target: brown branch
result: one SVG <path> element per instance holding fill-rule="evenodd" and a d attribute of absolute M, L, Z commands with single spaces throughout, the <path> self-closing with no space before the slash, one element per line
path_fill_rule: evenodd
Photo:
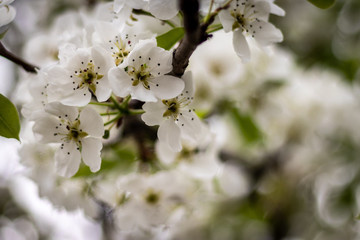
<path fill-rule="evenodd" d="M 199 21 L 199 0 L 179 0 L 179 8 L 183 15 L 184 21 L 185 36 L 184 37 L 177 48 L 174 52 L 173 57 L 173 69 L 170 75 L 180 77 L 184 74 L 185 70 L 189 63 L 189 59 L 196 48 L 203 42 L 207 40 L 211 36 L 206 32 L 208 27 L 212 24 L 217 14 L 222 10 L 228 8 L 232 0 L 230 0 L 221 7 L 215 10 L 204 23 L 200 24 Z"/>
<path fill-rule="evenodd" d="M 198 0 L 179 0 L 179 7 L 181 12 L 183 13 L 184 21 L 185 36 L 184 37 L 177 48 L 174 52 L 173 57 L 173 71 L 169 74 L 179 77 L 183 75 L 188 64 L 190 57 L 198 45 L 205 41 L 208 37 L 206 30 L 202 28 L 199 22 L 199 4 Z"/>
<path fill-rule="evenodd" d="M 26 72 L 37 73 L 36 69 L 39 69 L 40 68 L 27 62 L 14 54 L 7 50 L 1 42 L 0 43 L 0 55 L 13 62 L 20 66 L 22 66 L 24 70 L 28 71 Z"/>

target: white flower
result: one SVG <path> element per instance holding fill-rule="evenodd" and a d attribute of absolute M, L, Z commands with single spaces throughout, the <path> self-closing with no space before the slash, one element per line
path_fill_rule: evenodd
<path fill-rule="evenodd" d="M 49 70 L 48 77 L 49 82 L 54 84 L 51 89 L 61 103 L 72 106 L 84 106 L 90 102 L 92 93 L 94 94 L 99 102 L 107 101 L 111 94 L 111 90 L 108 81 L 107 72 L 111 65 L 110 62 L 110 57 L 103 53 L 103 49 L 94 47 L 90 49 L 79 48 L 71 57 L 70 56 L 64 65 L 56 66 Z"/>
<path fill-rule="evenodd" d="M 128 56 L 133 49 L 139 41 L 139 40 L 143 39 L 143 40 L 151 38 L 153 34 L 144 32 L 137 33 L 139 30 L 124 24 L 119 30 L 117 24 L 106 22 L 98 22 L 95 27 L 94 42 L 98 42 L 112 57 L 116 66 L 120 65 Z"/>
<path fill-rule="evenodd" d="M 184 74 L 183 78 L 185 82 L 185 87 L 182 93 L 175 98 L 159 101 L 155 103 L 146 103 L 142 106 L 145 112 L 141 117 L 146 124 L 150 126 L 159 125 L 158 134 L 159 141 L 166 143 L 174 151 L 178 152 L 182 149 L 181 142 L 181 137 L 190 142 L 196 142 L 199 138 L 201 134 L 202 126 L 200 121 L 194 111 L 187 106 L 193 101 L 194 87 L 190 71 Z"/>
<path fill-rule="evenodd" d="M 228 10 L 224 10 L 219 13 L 220 20 L 226 32 L 232 31 L 234 32 L 233 39 L 233 45 L 236 53 L 241 58 L 244 63 L 250 60 L 250 50 L 245 35 L 254 38 L 261 48 L 276 42 L 281 42 L 283 38 L 282 32 L 267 21 L 270 13 L 282 16 L 285 14 L 283 10 L 274 4 L 272 0 L 236 0 L 231 2 Z"/>
<path fill-rule="evenodd" d="M 113 92 L 120 97 L 125 97 L 130 94 L 132 98 L 144 101 L 155 102 L 159 99 L 168 99 L 176 96 L 184 89 L 184 82 L 179 78 L 165 74 L 172 70 L 172 53 L 156 46 L 156 41 L 152 40 L 147 40 L 145 41 L 140 41 L 131 52 L 124 62 L 117 67 L 110 69 L 109 74 L 109 79 Z"/>
<path fill-rule="evenodd" d="M 40 136 L 40 141 L 44 143 L 61 143 L 61 147 L 56 151 L 55 156 L 56 166 L 59 174 L 63 176 L 70 177 L 76 173 L 79 167 L 81 158 L 87 166 L 88 165 L 93 172 L 98 171 L 101 163 L 100 152 L 102 145 L 101 138 L 104 132 L 103 122 L 100 116 L 92 109 L 88 107 L 84 108 L 80 113 L 76 107 L 66 106 L 58 102 L 53 102 L 46 105 L 44 115 L 38 118 L 33 128 L 34 133 Z"/>
<path fill-rule="evenodd" d="M 0 2 L 0 27 L 1 27 L 8 24 L 9 23 L 15 18 L 16 12 L 15 8 L 9 5 L 14 0 L 3 0 L 1 1 Z"/>

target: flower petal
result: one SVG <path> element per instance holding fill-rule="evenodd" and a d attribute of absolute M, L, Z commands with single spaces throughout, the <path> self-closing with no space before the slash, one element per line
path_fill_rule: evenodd
<path fill-rule="evenodd" d="M 45 106 L 45 111 L 50 114 L 60 118 L 61 119 L 69 119 L 70 121 L 74 121 L 78 116 L 78 109 L 74 107 L 64 105 L 58 102 L 51 102 Z"/>
<path fill-rule="evenodd" d="M 141 119 L 145 122 L 146 125 L 151 126 L 160 125 L 163 120 L 164 120 L 163 115 L 166 110 L 166 108 L 164 104 L 160 101 L 159 101 L 155 103 L 149 102 L 145 103 L 142 108 L 145 112 L 145 113 L 141 115 Z"/>
<path fill-rule="evenodd" d="M 79 116 L 80 124 L 79 129 L 80 129 L 85 132 L 92 136 L 97 137 L 102 137 L 104 133 L 104 130 L 103 121 L 99 114 L 93 109 L 90 107 L 85 107 L 80 113 L 80 118 Z"/>
<path fill-rule="evenodd" d="M 278 29 L 272 24 L 265 21 L 260 20 L 256 22 L 254 22 L 254 28 L 260 29 L 261 26 L 261 30 L 258 30 L 254 35 L 254 37 L 258 44 L 263 47 L 263 46 L 267 46 L 273 43 L 278 42 L 282 42 L 283 38 L 282 32 Z"/>
<path fill-rule="evenodd" d="M 177 0 L 165 0 L 167 1 L 161 0 L 150 0 L 149 3 L 149 11 L 157 18 L 164 20 L 170 19 L 174 17 L 175 17 L 178 12 Z"/>
<path fill-rule="evenodd" d="M 84 106 L 88 104 L 90 102 L 91 98 L 91 94 L 88 88 L 86 87 L 81 87 L 83 88 L 76 89 L 71 91 L 70 94 L 67 95 L 63 97 L 63 98 L 60 102 L 65 105 L 72 106 Z"/>
<path fill-rule="evenodd" d="M 62 176 L 65 177 L 71 177 L 78 171 L 81 160 L 81 157 L 80 152 L 77 148 L 79 147 L 75 144 L 76 143 L 72 141 L 69 143 L 65 143 L 56 151 L 55 156 L 56 165 L 57 173 Z"/>
<path fill-rule="evenodd" d="M 1 6 L 0 9 L 0 27 L 9 24 L 14 19 L 16 15 L 16 11 L 14 7 L 7 5 L 5 6 Z"/>
<path fill-rule="evenodd" d="M 235 30 L 233 34 L 233 43 L 234 49 L 236 53 L 241 59 L 243 62 L 244 63 L 248 62 L 249 61 L 251 56 L 249 47 L 247 42 L 241 30 Z"/>
<path fill-rule="evenodd" d="M 82 139 L 82 148 L 81 152 L 82 158 L 85 164 L 89 167 L 92 172 L 95 172 L 99 170 L 101 165 L 101 158 L 100 156 L 102 147 L 102 143 L 100 139 L 92 138 L 93 137 L 89 137 Z"/>
<path fill-rule="evenodd" d="M 168 99 L 173 98 L 179 95 L 183 90 L 185 85 L 183 80 L 179 78 L 172 76 L 168 75 L 164 75 L 164 76 L 159 77 L 152 80 L 153 86 L 152 84 L 151 89 L 159 99 Z"/>
<path fill-rule="evenodd" d="M 109 70 L 108 76 L 110 85 L 115 95 L 119 96 L 120 97 L 125 97 L 130 93 L 131 81 L 130 77 L 129 76 L 124 70 L 119 67 L 114 67 Z"/>
<path fill-rule="evenodd" d="M 56 118 L 52 116 L 43 116 L 41 117 L 35 121 L 35 123 L 33 127 L 33 131 L 35 135 L 39 140 L 40 142 L 45 143 L 58 143 L 63 142 L 64 135 L 62 135 L 68 132 L 65 128 L 65 125 L 60 125 L 61 122 Z"/>
<path fill-rule="evenodd" d="M 178 152 L 182 150 L 180 135 L 180 129 L 175 123 L 172 119 L 168 119 L 164 121 L 163 122 L 160 126 L 157 133 L 159 140 L 160 141 L 166 143 L 173 151 Z"/>
<path fill-rule="evenodd" d="M 228 10 L 221 10 L 219 14 L 219 18 L 225 32 L 229 32 L 232 31 L 232 27 L 235 21 L 234 17 L 232 16 Z"/>

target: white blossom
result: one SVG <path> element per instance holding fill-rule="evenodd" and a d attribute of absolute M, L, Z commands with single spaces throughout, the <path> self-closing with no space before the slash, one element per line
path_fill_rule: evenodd
<path fill-rule="evenodd" d="M 76 50 L 72 56 L 66 56 L 67 61 L 64 64 L 55 66 L 48 71 L 48 81 L 52 83 L 53 94 L 55 94 L 60 102 L 66 105 L 75 106 L 84 106 L 90 102 L 92 93 L 94 94 L 99 102 L 107 101 L 111 94 L 111 90 L 108 82 L 108 78 L 107 74 L 111 64 L 110 56 L 106 55 L 101 48 L 94 47 L 89 49 L 81 48 Z"/>
<path fill-rule="evenodd" d="M 283 36 L 280 30 L 270 23 L 268 21 L 269 14 L 272 13 L 281 16 L 285 14 L 283 10 L 274 4 L 273 4 L 271 0 L 236 0 L 231 2 L 229 8 L 220 12 L 219 15 L 220 20 L 224 28 L 225 32 L 234 31 L 233 40 L 233 45 L 236 53 L 241 58 L 243 62 L 248 62 L 250 59 L 250 50 L 247 42 L 246 37 L 254 38 L 260 47 L 265 47 L 273 43 L 283 41 Z"/>
<path fill-rule="evenodd" d="M 46 105 L 44 115 L 37 119 L 33 128 L 34 133 L 39 136 L 41 142 L 46 143 L 61 143 L 60 148 L 56 151 L 55 156 L 56 165 L 58 173 L 63 176 L 70 177 L 76 173 L 79 167 L 81 158 L 87 166 L 88 165 L 93 172 L 98 171 L 101 163 L 100 152 L 102 145 L 101 138 L 104 132 L 103 123 L 101 118 L 94 110 L 89 107 L 85 107 L 80 113 L 76 107 L 66 106 L 58 102 L 53 102 Z"/>
<path fill-rule="evenodd" d="M 110 69 L 109 74 L 109 79 L 113 92 L 120 97 L 125 97 L 130 94 L 133 99 L 137 99 L 143 101 L 155 102 L 159 99 L 168 99 L 176 96 L 184 89 L 184 82 L 179 78 L 165 74 L 170 72 L 172 69 L 172 53 L 156 46 L 156 42 L 153 40 L 146 40 L 144 41 L 140 41 L 131 52 L 124 62 L 117 67 Z"/>
<path fill-rule="evenodd" d="M 0 1 L 0 27 L 1 27 L 8 24 L 15 19 L 16 12 L 15 8 L 9 5 L 9 4 L 13 2 L 13 0 L 4 0 Z"/>
<path fill-rule="evenodd" d="M 149 126 L 160 125 L 158 131 L 158 137 L 160 141 L 166 143 L 172 150 L 177 152 L 182 149 L 181 142 L 181 137 L 192 143 L 197 141 L 201 135 L 202 124 L 192 108 L 190 108 L 189 105 L 193 99 L 194 91 L 193 80 L 192 82 L 191 71 L 184 74 L 183 78 L 185 82 L 185 87 L 182 93 L 174 98 L 168 99 L 164 99 L 155 103 L 146 103 L 142 106 L 145 112 L 141 117 L 144 122 Z"/>
<path fill-rule="evenodd" d="M 144 40 L 152 37 L 152 34 L 148 32 L 139 32 L 139 29 L 135 27 L 130 27 L 124 23 L 119 29 L 118 24 L 105 22 L 98 22 L 95 27 L 94 42 L 99 44 L 103 48 L 107 51 L 107 52 L 113 59 L 116 66 L 120 65 L 128 56 L 132 50 L 140 40 Z"/>

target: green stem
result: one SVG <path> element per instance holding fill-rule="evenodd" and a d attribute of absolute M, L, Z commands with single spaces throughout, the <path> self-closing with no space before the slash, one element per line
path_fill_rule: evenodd
<path fill-rule="evenodd" d="M 132 11 L 134 14 L 148 16 L 155 18 L 155 16 L 154 16 L 150 13 L 146 11 L 139 9 L 133 9 L 133 11 Z M 169 20 L 163 20 L 161 21 L 169 25 L 170 27 L 175 28 L 177 27 L 176 24 L 175 24 Z"/>
<path fill-rule="evenodd" d="M 116 121 L 122 117 L 122 116 L 120 113 L 119 115 L 105 123 L 104 122 L 104 126 L 106 126 Z"/>
<path fill-rule="evenodd" d="M 137 109 L 139 110 L 129 110 L 129 115 L 136 115 L 145 113 L 145 111 L 141 109 Z"/>
<path fill-rule="evenodd" d="M 117 112 L 112 112 L 100 113 L 101 116 L 106 116 L 115 115 L 119 114 L 118 110 Z"/>
<path fill-rule="evenodd" d="M 208 33 L 212 33 L 217 31 L 223 29 L 223 26 L 220 24 L 215 24 L 217 25 L 213 25 L 208 28 L 206 32 Z"/>
<path fill-rule="evenodd" d="M 90 102 L 89 104 L 101 106 L 104 106 L 113 108 L 114 106 L 114 104 L 110 103 L 104 103 L 94 102 Z"/>
<path fill-rule="evenodd" d="M 210 17 L 214 2 L 214 0 L 211 0 L 208 13 L 205 18 L 204 21 L 205 22 L 207 22 Z"/>
<path fill-rule="evenodd" d="M 114 96 L 111 96 L 110 99 L 113 103 L 116 108 L 121 111 L 123 110 L 122 107 L 122 105 L 121 107 L 117 100 Z"/>

